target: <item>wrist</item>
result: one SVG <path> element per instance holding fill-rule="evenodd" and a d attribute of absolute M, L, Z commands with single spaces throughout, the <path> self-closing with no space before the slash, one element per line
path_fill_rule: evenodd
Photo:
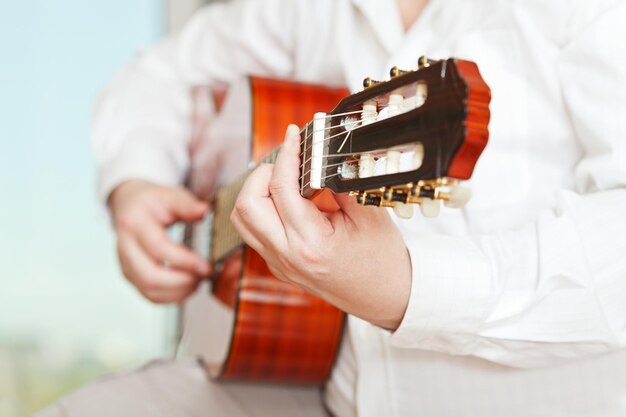
<path fill-rule="evenodd" d="M 136 195 L 139 190 L 148 187 L 155 185 L 148 181 L 140 179 L 130 179 L 124 181 L 115 187 L 108 196 L 107 205 L 114 218 L 115 214 L 119 207 L 123 206 L 129 196 Z"/>

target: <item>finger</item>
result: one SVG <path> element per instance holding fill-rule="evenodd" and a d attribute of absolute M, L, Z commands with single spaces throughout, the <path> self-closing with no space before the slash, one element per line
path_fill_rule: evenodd
<path fill-rule="evenodd" d="M 156 290 L 145 293 L 142 293 L 147 299 L 154 303 L 163 304 L 179 303 L 183 301 L 197 290 L 199 283 L 198 281 L 197 283 L 184 287 L 174 290 Z"/>
<path fill-rule="evenodd" d="M 262 254 L 264 253 L 266 246 L 252 233 L 248 227 L 243 221 L 237 210 L 233 210 L 230 218 L 233 225 L 235 229 L 244 242 L 257 252 L 257 253 Z"/>
<path fill-rule="evenodd" d="M 379 207 L 365 206 L 358 204 L 355 197 L 348 194 L 337 194 L 333 193 L 333 196 L 340 208 L 340 210 L 350 217 L 361 217 L 372 213 Z"/>
<path fill-rule="evenodd" d="M 178 290 L 183 288 L 187 288 L 199 281 L 198 277 L 191 273 L 169 269 L 155 263 L 143 250 L 137 241 L 131 235 L 124 233 L 118 234 L 118 249 L 123 272 L 132 283 L 139 288 L 141 292 L 145 294 L 151 291 L 166 290 Z"/>
<path fill-rule="evenodd" d="M 164 264 L 168 265 L 172 268 L 204 276 L 208 275 L 210 271 L 210 267 L 208 262 L 200 256 L 189 249 L 179 244 L 172 242 L 165 231 L 162 226 L 152 221 L 144 221 L 141 228 L 137 228 L 136 237 L 140 245 L 156 264 Z"/>
<path fill-rule="evenodd" d="M 269 192 L 269 184 L 274 167 L 268 164 L 263 164 L 253 171 L 246 180 L 239 194 L 234 208 L 235 216 L 235 227 L 239 227 L 241 237 L 252 246 L 262 246 L 276 248 L 284 247 L 286 239 L 284 228 Z"/>
<path fill-rule="evenodd" d="M 303 198 L 300 193 L 299 183 L 300 167 L 300 139 L 298 126 L 290 125 L 287 130 L 284 143 L 276 161 L 269 187 L 270 194 L 287 232 L 298 232 L 303 235 L 317 232 L 328 225 L 327 219 L 312 202 Z"/>
<path fill-rule="evenodd" d="M 169 189 L 163 196 L 168 208 L 174 216 L 174 221 L 181 220 L 190 222 L 202 219 L 208 209 L 208 204 L 200 200 L 192 194 L 188 189 L 178 187 L 180 188 Z"/>

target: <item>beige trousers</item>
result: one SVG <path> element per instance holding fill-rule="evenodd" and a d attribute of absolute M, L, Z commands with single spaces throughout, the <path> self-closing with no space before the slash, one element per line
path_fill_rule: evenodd
<path fill-rule="evenodd" d="M 35 417 L 138 417 L 142 416 L 187 417 L 276 417 L 280 416 L 299 417 L 330 417 L 322 402 L 320 390 L 315 388 L 216 383 L 209 380 L 202 367 L 195 360 L 176 361 L 156 360 L 132 372 L 105 377 L 61 399 L 56 403 L 38 413 Z"/>

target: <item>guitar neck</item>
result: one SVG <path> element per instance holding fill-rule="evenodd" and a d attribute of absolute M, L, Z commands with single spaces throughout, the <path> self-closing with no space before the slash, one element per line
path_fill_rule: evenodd
<path fill-rule="evenodd" d="M 211 262 L 215 263 L 223 259 L 239 246 L 244 243 L 230 222 L 230 214 L 234 208 L 237 197 L 245 181 L 255 168 L 252 168 L 243 173 L 237 180 L 219 189 L 216 195 L 214 205 L 214 213 L 212 235 Z M 277 157 L 281 147 L 277 147 L 259 161 L 260 164 L 265 163 L 273 164 Z M 300 178 L 302 195 L 310 194 L 308 184 L 303 184 L 304 180 Z M 301 132 L 305 132 L 311 128 L 312 122 L 309 122 Z"/>

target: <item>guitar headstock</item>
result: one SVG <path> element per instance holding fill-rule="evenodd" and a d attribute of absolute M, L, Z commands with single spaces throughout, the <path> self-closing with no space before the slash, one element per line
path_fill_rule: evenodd
<path fill-rule="evenodd" d="M 418 60 L 418 70 L 403 71 L 395 67 L 390 70 L 390 80 L 379 82 L 366 78 L 364 82 L 364 90 L 346 97 L 329 114 L 319 112 L 303 132 L 302 151 L 302 195 L 312 194 L 318 189 L 328 188 L 337 193 L 351 192 L 360 204 L 395 208 L 398 215 L 409 216 L 410 204 L 419 204 L 426 216 L 437 215 L 441 200 L 448 206 L 460 208 L 469 198 L 469 190 L 459 187 L 457 183 L 471 177 L 474 167 L 488 140 L 490 89 L 482 78 L 475 63 L 456 59 L 431 61 L 423 57 Z"/>

